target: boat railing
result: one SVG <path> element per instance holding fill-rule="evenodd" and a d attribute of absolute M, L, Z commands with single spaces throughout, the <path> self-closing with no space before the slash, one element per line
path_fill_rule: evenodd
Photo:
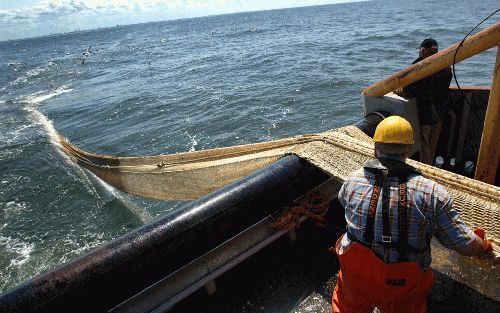
<path fill-rule="evenodd" d="M 461 61 L 494 47 L 497 47 L 496 61 L 493 73 L 493 80 L 488 102 L 485 118 L 474 179 L 489 183 L 494 185 L 497 174 L 500 155 L 500 117 L 500 78 L 499 74 L 500 58 L 500 53 L 498 48 L 500 44 L 500 21 L 479 32 L 425 59 L 379 81 L 371 85 L 363 90 L 363 95 L 367 97 L 381 97 L 390 92 L 408 85 Z"/>

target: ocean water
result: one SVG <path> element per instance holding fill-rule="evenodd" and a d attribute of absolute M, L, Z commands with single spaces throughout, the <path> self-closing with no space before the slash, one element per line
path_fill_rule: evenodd
<path fill-rule="evenodd" d="M 84 150 L 94 153 L 127 156 L 163 154 L 265 141 L 305 133 L 318 132 L 354 123 L 363 117 L 361 89 L 407 66 L 416 58 L 418 44 L 426 37 L 436 38 L 442 48 L 460 41 L 479 22 L 498 8 L 498 1 L 428 0 L 424 1 L 373 1 L 224 15 L 108 28 L 21 40 L 0 42 L 0 293 L 7 290 L 159 217 L 184 204 L 180 202 L 152 201 L 119 192 L 71 163 L 53 144 L 56 131 Z M 457 77 L 461 85 L 490 85 L 496 51 L 491 50 L 456 65 Z M 499 21 L 498 13 L 483 24 L 479 30 Z M 94 53 L 83 54 L 88 48 Z"/>

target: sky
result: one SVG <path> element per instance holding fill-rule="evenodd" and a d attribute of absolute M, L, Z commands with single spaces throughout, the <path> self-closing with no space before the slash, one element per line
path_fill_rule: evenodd
<path fill-rule="evenodd" d="M 72 31 L 149 22 L 230 13 L 327 4 L 360 1 L 358 0 L 0 0 L 0 41 L 11 39 L 18 39 Z"/>

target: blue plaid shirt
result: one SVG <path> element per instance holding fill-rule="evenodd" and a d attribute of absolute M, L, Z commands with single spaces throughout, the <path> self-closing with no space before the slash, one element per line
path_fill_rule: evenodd
<path fill-rule="evenodd" d="M 422 176 L 417 171 L 409 174 L 407 185 L 408 221 L 408 243 L 419 251 L 408 251 L 407 256 L 410 262 L 417 262 L 423 270 L 429 268 L 431 263 L 430 242 L 433 235 L 441 244 L 450 249 L 455 249 L 464 247 L 475 239 L 475 235 L 470 228 L 465 225 L 452 205 L 452 199 L 444 188 L 437 183 Z M 375 172 L 362 168 L 354 172 L 350 176 L 344 183 L 337 198 L 345 209 L 345 215 L 347 223 L 347 231 L 359 239 L 363 240 L 369 204 L 375 182 Z M 389 210 L 390 229 L 393 243 L 398 241 L 398 178 L 389 176 L 387 180 L 390 189 Z M 382 197 L 379 197 L 375 219 L 374 231 L 374 245 L 373 250 L 377 256 L 384 260 L 384 247 L 376 243 L 381 243 L 383 231 L 382 220 Z M 387 259 L 388 263 L 394 263 L 398 261 L 399 255 L 398 250 L 389 247 Z M 348 248 L 353 242 L 345 235 L 340 243 L 340 251 Z"/>

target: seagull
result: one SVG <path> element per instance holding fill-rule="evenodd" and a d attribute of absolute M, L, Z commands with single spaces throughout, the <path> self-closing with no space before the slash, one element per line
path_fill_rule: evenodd
<path fill-rule="evenodd" d="M 90 50 L 91 46 L 89 46 L 87 50 L 82 54 L 85 56 L 91 56 L 89 55 L 94 54 L 94 52 Z"/>

